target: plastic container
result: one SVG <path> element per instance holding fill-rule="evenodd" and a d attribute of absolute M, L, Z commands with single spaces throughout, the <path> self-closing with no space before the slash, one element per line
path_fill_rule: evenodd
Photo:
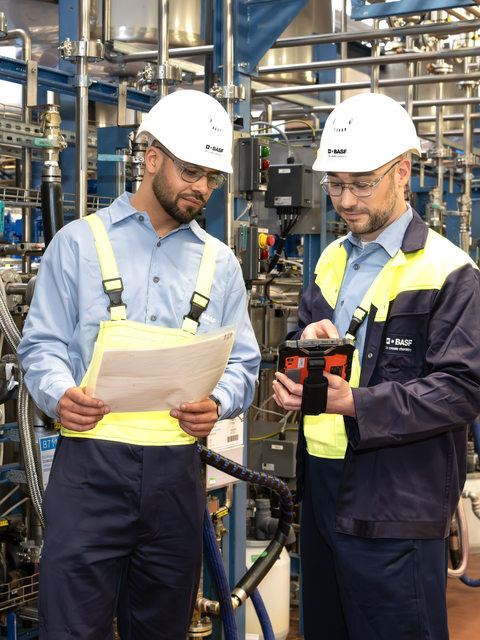
<path fill-rule="evenodd" d="M 289 632 L 290 620 L 290 556 L 284 547 L 279 558 L 258 588 L 263 600 L 272 624 L 276 640 L 286 640 Z M 265 551 L 270 541 L 247 540 L 246 547 L 246 567 L 250 568 L 258 556 Z M 263 640 L 261 627 L 250 599 L 246 603 L 246 634 L 258 635 Z"/>

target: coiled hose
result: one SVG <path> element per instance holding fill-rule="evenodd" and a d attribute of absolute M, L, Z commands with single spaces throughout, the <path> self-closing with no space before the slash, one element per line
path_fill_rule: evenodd
<path fill-rule="evenodd" d="M 23 374 L 20 369 L 20 374 L 17 405 L 19 436 L 24 459 L 25 472 L 31 500 L 42 527 L 46 527 L 41 508 L 43 496 L 43 487 L 39 481 L 41 477 L 41 470 L 36 446 L 32 415 L 31 400 L 25 385 Z M 15 324 L 6 304 L 4 295 L 0 292 L 0 328 L 14 354 L 16 354 L 18 346 L 21 340 L 21 335 Z"/>
<path fill-rule="evenodd" d="M 240 606 L 254 591 L 258 585 L 272 567 L 280 554 L 286 542 L 293 519 L 293 501 L 288 485 L 275 476 L 270 476 L 265 473 L 251 470 L 236 462 L 230 460 L 219 454 L 199 445 L 198 451 L 203 462 L 235 478 L 274 490 L 279 495 L 281 502 L 281 516 L 279 520 L 277 530 L 265 553 L 260 556 L 235 587 L 231 595 L 234 607 Z"/>
<path fill-rule="evenodd" d="M 203 533 L 204 543 L 212 574 L 219 602 L 222 619 L 226 640 L 238 640 L 237 630 L 232 599 L 230 594 L 230 590 L 216 536 L 208 507 L 208 505 L 205 510 Z"/>

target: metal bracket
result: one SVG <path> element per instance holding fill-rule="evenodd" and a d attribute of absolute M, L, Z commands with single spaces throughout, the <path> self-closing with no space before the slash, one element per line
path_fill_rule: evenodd
<path fill-rule="evenodd" d="M 210 90 L 210 95 L 218 100 L 223 100 L 227 99 L 232 100 L 236 102 L 245 100 L 246 94 L 246 88 L 242 85 L 234 85 L 222 86 L 214 85 Z"/>
<path fill-rule="evenodd" d="M 63 59 L 75 62 L 77 58 L 88 58 L 89 61 L 94 62 L 100 61 L 104 59 L 104 46 L 101 40 L 93 41 L 89 40 L 71 41 L 68 37 L 66 40 L 60 44 L 59 50 Z"/>
<path fill-rule="evenodd" d="M 27 66 L 26 87 L 27 91 L 26 102 L 26 107 L 35 107 L 37 104 L 38 75 L 38 62 L 31 60 L 27 60 Z"/>
<path fill-rule="evenodd" d="M 157 78 L 154 80 L 166 80 L 170 83 L 174 84 L 178 84 L 182 82 L 182 72 L 178 65 L 163 64 L 163 65 L 158 66 L 157 73 Z"/>
<path fill-rule="evenodd" d="M 68 79 L 68 83 L 71 85 L 75 87 L 89 87 L 92 85 L 93 81 L 92 77 L 88 75 L 76 75 Z"/>
<path fill-rule="evenodd" d="M 117 127 L 125 127 L 127 124 L 127 86 L 119 84 L 118 87 L 118 92 L 117 115 Z"/>

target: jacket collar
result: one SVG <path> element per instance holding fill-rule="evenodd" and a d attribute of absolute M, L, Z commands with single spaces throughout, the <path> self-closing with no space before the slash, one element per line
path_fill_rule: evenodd
<path fill-rule="evenodd" d="M 416 211 L 412 209 L 413 213 L 413 218 L 406 229 L 401 249 L 405 253 L 410 253 L 418 251 L 424 248 L 425 246 L 429 230 L 428 227 Z"/>

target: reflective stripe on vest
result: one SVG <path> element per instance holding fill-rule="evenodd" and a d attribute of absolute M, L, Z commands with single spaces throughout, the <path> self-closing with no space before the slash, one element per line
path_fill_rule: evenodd
<path fill-rule="evenodd" d="M 182 430 L 177 420 L 171 417 L 168 411 L 159 412 L 111 413 L 104 417 L 94 429 L 84 432 L 71 431 L 62 427 L 62 435 L 71 437 L 108 440 L 145 446 L 161 446 L 191 444 L 196 440 Z M 119 297 L 120 301 L 117 306 L 110 305 L 111 320 L 101 322 L 97 343 L 114 343 L 116 348 L 133 348 L 147 344 L 153 347 L 162 347 L 171 340 L 185 339 L 191 340 L 197 329 L 199 323 L 191 319 L 183 329 L 170 329 L 126 320 L 126 306 Z M 112 298 L 112 291 L 123 289 L 123 284 L 119 274 L 115 258 L 108 235 L 100 218 L 94 214 L 84 218 L 89 224 L 92 230 L 101 267 L 105 292 Z M 219 241 L 207 235 L 192 302 L 198 294 L 202 299 L 193 303 L 201 308 L 206 308 L 214 274 Z M 85 386 L 91 366 L 91 362 L 80 386 Z M 116 294 L 114 298 L 119 301 Z"/>

